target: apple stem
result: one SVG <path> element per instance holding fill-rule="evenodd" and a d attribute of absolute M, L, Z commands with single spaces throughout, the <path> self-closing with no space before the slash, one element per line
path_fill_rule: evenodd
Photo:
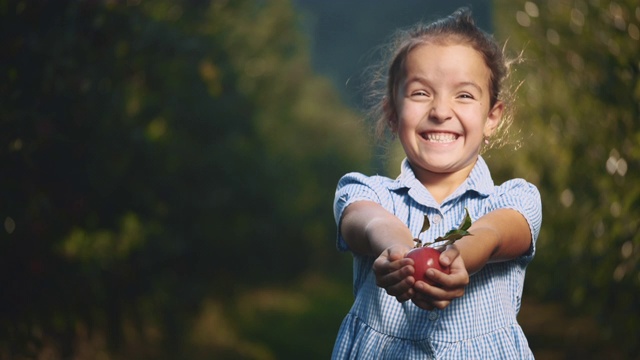
<path fill-rule="evenodd" d="M 423 244 L 421 240 L 416 238 L 414 240 L 416 243 L 415 248 L 423 247 L 428 246 L 437 242 L 446 241 L 442 246 L 438 246 L 438 250 L 442 251 L 448 246 L 454 244 L 458 240 L 465 236 L 470 236 L 474 235 L 467 231 L 471 225 L 472 222 L 467 208 L 465 206 L 465 216 L 462 222 L 457 229 L 453 229 L 448 232 L 442 238 L 442 236 L 435 239 L 435 241 L 426 243 Z M 421 233 L 429 229 L 430 225 L 429 221 L 425 213 L 423 227 Z"/>

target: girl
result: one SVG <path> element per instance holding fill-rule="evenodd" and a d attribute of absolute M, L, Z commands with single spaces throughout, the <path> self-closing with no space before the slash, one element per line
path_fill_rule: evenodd
<path fill-rule="evenodd" d="M 475 26 L 468 9 L 460 9 L 450 16 L 429 25 L 418 25 L 401 36 L 388 68 L 386 94 L 380 102 L 381 121 L 398 137 L 406 155 L 398 179 L 349 173 L 339 181 L 334 204 L 334 211 L 339 230 L 337 242 L 339 249 L 351 251 L 354 257 L 354 304 L 341 325 L 333 353 L 333 359 L 521 359 L 534 358 L 516 318 L 520 307 L 525 271 L 535 252 L 535 243 L 541 224 L 541 205 L 538 189 L 521 179 L 514 179 L 496 187 L 480 152 L 503 126 L 506 94 L 501 93 L 501 85 L 507 73 L 507 64 L 500 49 L 491 37 Z M 433 286 L 414 278 L 413 260 L 403 257 L 414 245 L 414 237 L 428 243 L 458 225 L 463 219 L 466 207 L 474 221 L 469 231 L 474 235 L 462 238 L 441 254 L 440 264 L 450 269 L 450 274 L 429 269 L 425 275 L 437 285 Z M 430 229 L 420 233 L 424 221 L 430 221 Z"/>

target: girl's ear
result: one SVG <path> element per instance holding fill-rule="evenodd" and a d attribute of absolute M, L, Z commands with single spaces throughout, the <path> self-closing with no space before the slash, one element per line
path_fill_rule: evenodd
<path fill-rule="evenodd" d="M 493 108 L 489 111 L 486 122 L 485 121 L 484 132 L 485 137 L 490 137 L 495 132 L 499 125 L 503 114 L 505 105 L 502 101 L 497 101 Z"/>
<path fill-rule="evenodd" d="M 389 126 L 391 130 L 394 135 L 397 131 L 398 123 L 397 115 L 393 104 L 389 101 L 389 97 L 385 96 L 383 99 L 383 112 L 387 118 L 387 121 Z"/>

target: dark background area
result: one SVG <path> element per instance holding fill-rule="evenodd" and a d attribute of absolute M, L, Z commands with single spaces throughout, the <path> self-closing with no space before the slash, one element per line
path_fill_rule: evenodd
<path fill-rule="evenodd" d="M 315 69 L 332 80 L 346 101 L 353 106 L 362 107 L 362 91 L 368 84 L 366 69 L 380 61 L 380 51 L 396 30 L 406 28 L 420 21 L 430 21 L 448 15 L 460 7 L 466 6 L 472 9 L 476 23 L 486 31 L 492 32 L 491 11 L 492 6 L 491 1 L 484 0 L 466 1 L 438 1 L 410 0 L 398 2 L 391 2 L 379 0 L 369 1 L 362 0 L 348 1 L 328 1 L 294 0 L 293 4 L 301 11 L 303 30 L 309 35 L 311 60 Z"/>

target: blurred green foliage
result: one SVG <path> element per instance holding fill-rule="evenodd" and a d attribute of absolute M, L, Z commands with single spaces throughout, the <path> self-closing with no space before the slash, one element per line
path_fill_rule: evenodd
<path fill-rule="evenodd" d="M 365 130 L 352 111 L 344 106 L 328 81 L 314 74 L 295 13 L 288 1 L 28 1 L 0 0 L 1 56 L 0 107 L 1 141 L 0 216 L 3 223 L 0 239 L 0 357 L 17 358 L 49 351 L 63 358 L 82 358 L 83 345 L 98 349 L 83 358 L 102 356 L 138 358 L 209 358 L 214 354 L 235 358 L 273 358 L 275 353 L 259 340 L 247 341 L 232 314 L 238 310 L 237 299 L 266 284 L 306 281 L 308 273 L 334 274 L 338 269 L 349 269 L 348 258 L 339 258 L 332 241 L 334 229 L 331 206 L 335 184 L 342 173 L 367 166 L 369 154 Z M 209 315 L 213 323 L 201 323 Z"/>
<path fill-rule="evenodd" d="M 499 39 L 508 39 L 507 48 L 515 53 L 523 51 L 526 62 L 518 68 L 516 75 L 523 83 L 520 89 L 516 121 L 519 125 L 523 147 L 515 152 L 500 150 L 501 154 L 492 154 L 491 165 L 497 178 L 522 176 L 536 183 L 541 190 L 543 205 L 543 226 L 538 242 L 537 255 L 527 275 L 526 294 L 547 301 L 562 302 L 569 314 L 593 317 L 600 334 L 591 344 L 586 344 L 588 357 L 601 358 L 613 356 L 593 347 L 609 345 L 625 358 L 636 358 L 640 350 L 637 335 L 640 330 L 640 177 L 640 7 L 636 0 L 572 0 L 518 1 L 496 0 L 494 11 L 495 26 Z"/>

